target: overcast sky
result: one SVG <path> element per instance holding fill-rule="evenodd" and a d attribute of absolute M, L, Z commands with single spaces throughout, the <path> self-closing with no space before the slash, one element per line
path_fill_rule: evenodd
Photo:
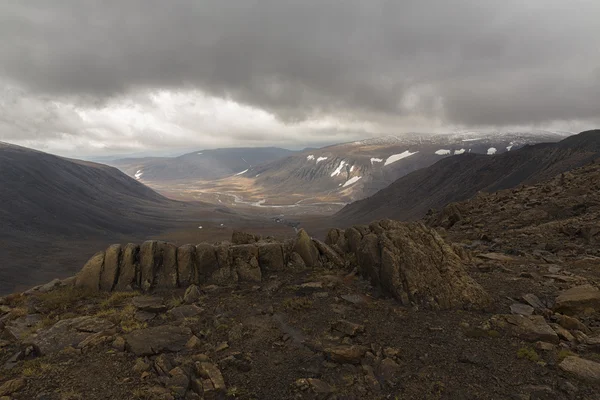
<path fill-rule="evenodd" d="M 600 126 L 600 1 L 596 0 L 247 0 L 125 0 L 115 1 L 78 0 L 1 1 L 0 6 L 0 140 L 69 155 L 267 145 L 300 148 L 392 133 L 413 132 L 444 132 L 465 129 L 494 129 L 531 128 L 576 131 Z"/>

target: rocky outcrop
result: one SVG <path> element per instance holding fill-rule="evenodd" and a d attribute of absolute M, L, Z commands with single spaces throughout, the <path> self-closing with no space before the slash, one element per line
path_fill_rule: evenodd
<path fill-rule="evenodd" d="M 338 229 L 328 235 L 329 245 L 341 248 L 346 246 L 351 254 L 346 256 L 350 263 L 357 267 L 360 274 L 371 281 L 373 285 L 380 288 L 406 305 L 416 304 L 436 309 L 467 306 L 481 307 L 487 305 L 490 300 L 486 292 L 466 272 L 461 258 L 448 243 L 441 238 L 436 232 L 420 223 L 404 223 L 388 220 L 383 220 L 367 226 L 356 226 L 348 229 L 342 234 Z"/>
<path fill-rule="evenodd" d="M 128 245 L 123 248 L 119 245 L 110 246 L 107 251 L 96 254 L 86 265 L 75 280 L 77 286 L 104 291 L 134 289 L 149 291 L 158 288 L 188 287 L 193 284 L 211 284 L 226 285 L 238 282 L 260 282 L 265 275 L 289 268 L 295 270 L 319 267 L 357 269 L 364 278 L 405 305 L 418 305 L 436 309 L 469 306 L 482 307 L 490 301 L 484 290 L 467 275 L 463 263 L 468 259 L 433 230 L 419 223 L 402 223 L 383 219 L 368 226 L 357 226 L 344 230 L 334 229 L 330 231 L 325 242 L 312 238 L 301 228 L 295 240 L 283 242 L 264 241 L 255 236 L 235 232 L 233 242 L 242 244 L 223 243 L 176 246 L 166 242 L 148 241 L 139 246 Z"/>

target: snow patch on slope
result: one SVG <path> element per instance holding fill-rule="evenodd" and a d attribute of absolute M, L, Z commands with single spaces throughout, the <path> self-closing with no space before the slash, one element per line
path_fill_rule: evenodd
<path fill-rule="evenodd" d="M 234 175 L 234 176 L 238 176 L 243 174 L 247 172 L 248 172 L 249 169 L 247 169 L 245 170 L 240 172 Z"/>
<path fill-rule="evenodd" d="M 328 159 L 328 157 L 319 157 L 318 159 L 317 157 L 316 163 L 318 164 L 320 162 Z"/>
<path fill-rule="evenodd" d="M 378 158 L 371 158 L 370 161 L 372 166 L 375 162 L 382 162 L 385 160 Z"/>
<path fill-rule="evenodd" d="M 363 177 L 360 176 L 355 176 L 357 177 L 353 177 L 346 181 L 343 185 L 343 187 L 346 187 L 351 185 L 355 183 Z"/>
<path fill-rule="evenodd" d="M 136 180 L 140 180 L 140 178 L 141 178 L 143 174 L 143 170 L 138 170 L 135 174 L 134 176 Z"/>
<path fill-rule="evenodd" d="M 436 155 L 447 155 L 451 154 L 451 150 L 445 149 L 440 149 L 435 152 Z"/>
<path fill-rule="evenodd" d="M 307 157 L 307 161 L 310 161 L 315 159 L 314 155 L 308 155 Z"/>
<path fill-rule="evenodd" d="M 331 173 L 331 177 L 337 176 L 341 173 L 342 169 L 346 164 L 346 162 L 345 161 L 341 161 L 338 167 Z"/>
<path fill-rule="evenodd" d="M 386 166 L 390 164 L 418 153 L 418 151 L 416 152 L 411 152 L 407 150 L 402 153 L 393 155 L 387 158 L 387 159 L 384 164 L 384 166 Z"/>
<path fill-rule="evenodd" d="M 496 154 L 497 150 L 496 148 L 492 147 L 487 150 L 487 155 L 492 155 Z"/>
<path fill-rule="evenodd" d="M 465 153 L 466 150 L 463 148 L 464 149 L 456 150 L 455 149 L 454 154 L 457 155 Z"/>

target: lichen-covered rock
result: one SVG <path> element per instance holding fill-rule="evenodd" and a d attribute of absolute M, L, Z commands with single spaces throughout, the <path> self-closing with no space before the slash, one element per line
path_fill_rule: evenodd
<path fill-rule="evenodd" d="M 109 246 L 105 254 L 104 266 L 102 269 L 100 277 L 100 290 L 105 291 L 112 291 L 119 276 L 122 253 L 122 248 L 120 244 L 114 244 Z"/>
<path fill-rule="evenodd" d="M 197 275 L 195 283 L 200 284 L 207 283 L 210 279 L 213 273 L 219 269 L 219 263 L 217 257 L 215 248 L 213 245 L 206 243 L 201 243 L 196 246 L 196 255 Z"/>
<path fill-rule="evenodd" d="M 155 264 L 156 277 L 155 286 L 162 288 L 174 288 L 178 287 L 177 249 L 177 248 L 174 244 L 165 242 L 158 242 L 157 249 L 157 257 L 158 261 L 156 265 Z"/>
<path fill-rule="evenodd" d="M 279 243 L 267 243 L 259 245 L 258 250 L 259 257 L 258 259 L 261 270 L 265 273 L 273 272 L 278 271 L 282 271 L 285 267 L 285 260 L 283 246 Z"/>
<path fill-rule="evenodd" d="M 297 235 L 293 250 L 300 255 L 307 267 L 313 267 L 319 265 L 319 254 L 318 250 L 312 241 L 310 237 L 304 229 L 300 229 Z"/>
<path fill-rule="evenodd" d="M 253 244 L 259 241 L 260 237 L 252 234 L 240 231 L 234 230 L 232 234 L 232 244 L 236 245 Z"/>
<path fill-rule="evenodd" d="M 100 286 L 100 277 L 103 266 L 104 265 L 105 253 L 104 251 L 97 253 L 89 260 L 78 274 L 77 274 L 75 282 L 75 286 L 81 288 L 86 288 L 95 290 L 99 290 Z"/>
<path fill-rule="evenodd" d="M 119 271 L 119 275 L 114 290 L 119 291 L 130 290 L 140 286 L 139 279 L 139 258 L 140 246 L 135 244 L 130 243 L 125 246 L 122 251 L 121 261 Z"/>
<path fill-rule="evenodd" d="M 153 287 L 155 278 L 155 266 L 157 262 L 156 257 L 156 253 L 157 241 L 146 241 L 140 246 L 139 261 L 140 273 L 139 284 L 142 289 L 149 290 Z"/>
<path fill-rule="evenodd" d="M 460 258 L 448 243 L 443 240 L 436 232 L 420 223 L 404 223 L 382 219 L 378 224 L 384 231 L 378 234 L 371 231 L 364 231 L 363 227 L 357 227 L 346 230 L 346 235 L 350 248 L 356 249 L 357 266 L 362 274 L 405 305 L 417 304 L 436 309 L 445 309 L 455 307 L 481 307 L 489 304 L 490 298 L 483 288 L 468 275 Z"/>
<path fill-rule="evenodd" d="M 326 244 L 317 239 L 312 238 L 313 243 L 318 250 L 322 263 L 329 263 L 333 266 L 337 268 L 344 268 L 345 264 L 344 260 L 330 247 Z"/>
<path fill-rule="evenodd" d="M 197 282 L 197 269 L 196 246 L 189 244 L 181 246 L 177 250 L 177 265 L 179 281 L 179 285 L 183 287 L 189 286 L 191 284 Z"/>

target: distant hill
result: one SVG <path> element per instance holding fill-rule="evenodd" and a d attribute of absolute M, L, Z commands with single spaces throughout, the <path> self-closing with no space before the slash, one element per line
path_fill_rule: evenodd
<path fill-rule="evenodd" d="M 294 154 L 294 151 L 275 147 L 265 147 L 263 148 L 229 148 L 197 151 L 176 157 L 161 157 L 127 158 L 110 161 L 110 164 L 117 167 L 132 177 L 145 182 L 162 182 L 191 180 L 208 180 L 217 179 L 243 172 L 258 164 L 266 163 Z"/>
<path fill-rule="evenodd" d="M 347 205 L 332 218 L 341 225 L 348 225 L 356 223 L 367 223 L 374 219 L 387 218 L 403 220 L 417 219 L 425 215 L 429 209 L 436 209 L 453 202 L 469 199 L 480 191 L 491 192 L 524 184 L 530 184 L 549 179 L 561 173 L 583 165 L 600 156 L 600 129 L 581 133 L 556 143 L 545 143 L 534 145 L 528 145 L 518 150 L 492 156 L 477 154 L 462 154 L 446 158 L 428 167 L 414 172 L 399 179 L 389 186 L 374 195 Z"/>
<path fill-rule="evenodd" d="M 412 172 L 429 166 L 440 160 L 455 154 L 479 154 L 488 155 L 514 151 L 523 146 L 536 143 L 559 141 L 564 135 L 546 131 L 541 132 L 517 132 L 498 134 L 474 132 L 438 135 L 426 135 L 410 134 L 399 136 L 390 136 L 339 144 L 318 149 L 311 150 L 252 167 L 240 175 L 223 179 L 219 187 L 229 188 L 239 186 L 243 188 L 237 194 L 243 196 L 243 189 L 251 186 L 264 195 L 265 204 L 281 202 L 280 198 L 288 198 L 290 202 L 305 199 L 315 202 L 323 201 L 347 202 L 357 200 L 373 194 L 389 185 L 397 179 Z M 242 183 L 239 178 L 245 179 Z"/>

